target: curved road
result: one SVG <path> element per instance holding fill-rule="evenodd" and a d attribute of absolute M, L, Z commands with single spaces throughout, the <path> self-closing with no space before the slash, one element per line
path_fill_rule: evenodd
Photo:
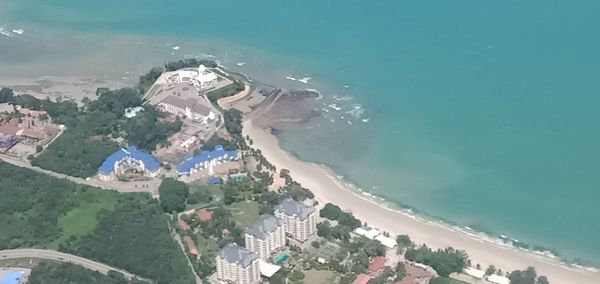
<path fill-rule="evenodd" d="M 93 270 L 106 274 L 111 270 L 113 270 L 122 273 L 127 278 L 131 279 L 133 278 L 144 279 L 126 271 L 98 262 L 73 255 L 50 250 L 38 249 L 14 249 L 12 250 L 0 250 L 0 260 L 24 258 L 37 258 L 65 262 L 69 262 Z"/>

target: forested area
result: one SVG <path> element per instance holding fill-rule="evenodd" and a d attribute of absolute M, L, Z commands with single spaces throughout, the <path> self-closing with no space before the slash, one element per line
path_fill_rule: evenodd
<path fill-rule="evenodd" d="M 106 275 L 96 271 L 85 268 L 81 266 L 69 263 L 60 263 L 48 261 L 42 261 L 32 269 L 27 283 L 32 284 L 64 284 L 66 283 L 77 284 L 140 284 L 148 282 L 137 280 L 129 281 L 120 273 L 115 271 L 111 271 Z"/>
<path fill-rule="evenodd" d="M 167 217 L 163 212 L 158 202 L 146 194 L 136 193 L 118 194 L 75 183 L 11 165 L 0 161 L 0 229 L 0 249 L 28 247 L 51 248 L 96 260 L 128 271 L 143 277 L 155 280 L 159 283 L 193 283 L 193 276 L 186 263 L 184 256 L 170 235 L 167 223 Z M 84 218 L 83 223 L 96 222 L 89 233 L 83 235 L 67 234 L 59 220 L 74 210 L 90 207 L 89 204 L 99 204 L 93 199 L 106 194 L 116 198 L 116 205 L 99 209 L 94 216 L 87 216 L 78 210 L 72 223 L 81 223 L 79 218 Z"/>
<path fill-rule="evenodd" d="M 187 199 L 189 195 L 189 187 L 186 183 L 170 178 L 164 178 L 159 187 L 160 204 L 164 211 L 168 213 L 179 212 L 184 211 L 186 207 Z"/>
<path fill-rule="evenodd" d="M 0 213 L 0 245 L 0 249 L 9 249 L 21 247 L 46 247 L 56 240 L 61 237 L 61 230 L 57 223 L 60 216 L 76 206 L 79 198 L 87 191 L 94 190 L 90 187 L 81 185 L 65 180 L 59 179 L 14 166 L 0 160 Z"/>

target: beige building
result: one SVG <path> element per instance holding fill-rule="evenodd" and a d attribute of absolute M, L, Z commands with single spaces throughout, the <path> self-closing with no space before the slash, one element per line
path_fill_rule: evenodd
<path fill-rule="evenodd" d="M 215 120 L 217 116 L 208 102 L 204 102 L 204 100 L 200 98 L 189 98 L 185 99 L 172 95 L 171 94 L 157 104 L 163 110 L 169 113 L 176 115 L 183 116 L 190 119 L 206 124 Z"/>
<path fill-rule="evenodd" d="M 261 283 L 261 274 L 259 264 L 259 258 L 257 254 L 237 245 L 234 243 L 229 243 L 222 248 L 216 256 L 217 274 L 217 279 L 226 283 L 245 284 Z"/>
<path fill-rule="evenodd" d="M 289 237 L 297 241 L 304 242 L 316 233 L 316 212 L 315 208 L 289 198 L 287 198 L 280 203 L 275 209 L 274 213 L 276 217 L 284 221 L 286 233 Z"/>
<path fill-rule="evenodd" d="M 246 229 L 245 234 L 245 243 L 247 249 L 258 254 L 261 259 L 265 260 L 269 259 L 272 253 L 285 246 L 285 224 L 282 220 L 278 219 L 271 215 L 262 215 L 256 223 Z"/>

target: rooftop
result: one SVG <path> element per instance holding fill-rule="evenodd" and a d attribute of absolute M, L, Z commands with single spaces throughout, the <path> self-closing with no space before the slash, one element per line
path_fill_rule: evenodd
<path fill-rule="evenodd" d="M 183 239 L 184 243 L 185 242 L 190 253 L 190 254 L 197 255 L 198 255 L 198 251 L 195 245 L 193 240 L 192 240 L 190 236 L 184 236 Z"/>
<path fill-rule="evenodd" d="M 278 219 L 271 215 L 266 214 L 260 216 L 258 220 L 252 225 L 246 228 L 246 233 L 254 236 L 258 238 L 263 240 L 267 238 L 268 233 L 275 231 L 279 227 L 283 225 L 283 221 Z"/>
<path fill-rule="evenodd" d="M 130 157 L 134 159 L 139 160 L 143 162 L 146 168 L 152 171 L 159 169 L 160 163 L 151 155 L 138 149 L 134 146 L 129 146 L 127 149 L 123 148 L 107 157 L 98 170 L 101 173 L 109 173 L 113 171 L 114 165 L 117 162 L 126 157 Z"/>
<path fill-rule="evenodd" d="M 229 243 L 220 250 L 218 254 L 219 257 L 226 260 L 231 263 L 239 263 L 243 267 L 248 267 L 254 260 L 258 259 L 258 255 L 255 253 L 250 251 L 245 248 L 241 247 L 234 243 Z"/>
<path fill-rule="evenodd" d="M 204 104 L 201 100 L 194 98 L 183 99 L 173 95 L 169 95 L 159 103 L 162 103 L 172 105 L 182 109 L 189 108 L 195 113 L 199 113 L 204 115 L 208 115 L 211 110 L 208 106 Z"/>
<path fill-rule="evenodd" d="M 291 198 L 286 198 L 278 205 L 275 208 L 276 211 L 280 211 L 288 215 L 294 215 L 299 216 L 302 221 L 307 218 L 311 213 L 315 212 L 315 208 L 311 206 L 306 205 Z"/>
<path fill-rule="evenodd" d="M 365 274 L 360 274 L 353 282 L 352 284 L 367 284 L 371 278 L 370 277 L 369 275 Z"/>
<path fill-rule="evenodd" d="M 177 169 L 178 174 L 189 174 L 190 170 L 200 164 L 211 160 L 223 157 L 237 159 L 237 151 L 225 151 L 222 145 L 217 145 L 213 151 L 202 151 L 201 153 L 191 156 L 187 157 L 184 162 L 179 165 Z"/>
<path fill-rule="evenodd" d="M 0 279 L 0 284 L 18 284 L 23 277 L 25 273 L 26 272 L 20 271 L 9 270 L 0 275 L 2 276 Z"/>
<path fill-rule="evenodd" d="M 207 221 L 212 219 L 213 212 L 211 211 L 206 210 L 208 209 L 202 208 L 204 209 L 200 209 L 197 214 L 200 221 Z"/>
<path fill-rule="evenodd" d="M 386 259 L 385 257 L 381 256 L 376 256 L 371 259 L 371 262 L 368 269 L 373 272 L 376 272 L 384 268 L 385 267 Z"/>

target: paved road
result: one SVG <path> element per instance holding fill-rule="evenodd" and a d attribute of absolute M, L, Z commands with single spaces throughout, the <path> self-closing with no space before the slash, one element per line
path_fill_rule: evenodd
<path fill-rule="evenodd" d="M 15 249 L 13 250 L 0 250 L 0 259 L 34 258 L 44 259 L 65 262 L 69 262 L 93 270 L 106 274 L 111 270 L 118 271 L 130 279 L 134 277 L 139 279 L 143 279 L 123 270 L 108 265 L 84 258 L 73 255 L 50 250 L 36 249 Z"/>

